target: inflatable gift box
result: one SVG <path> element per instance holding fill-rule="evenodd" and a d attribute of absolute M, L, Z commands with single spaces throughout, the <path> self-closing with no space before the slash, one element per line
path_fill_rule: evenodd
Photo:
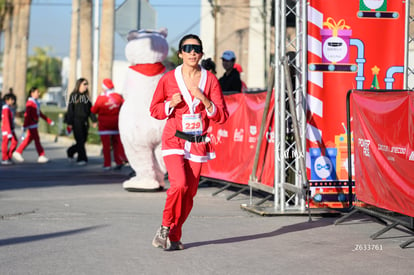
<path fill-rule="evenodd" d="M 350 27 L 346 25 L 343 19 L 336 23 L 332 18 L 328 18 L 328 19 L 323 25 L 329 27 L 321 30 L 322 42 L 322 63 L 330 63 L 334 64 L 339 63 L 349 63 L 349 56 L 350 38 L 352 34 L 352 30 L 349 29 Z"/>

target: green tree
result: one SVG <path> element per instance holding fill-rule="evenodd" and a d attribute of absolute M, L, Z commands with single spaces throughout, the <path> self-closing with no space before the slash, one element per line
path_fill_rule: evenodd
<path fill-rule="evenodd" d="M 36 47 L 34 50 L 34 55 L 29 56 L 27 72 L 27 78 L 26 91 L 34 86 L 38 87 L 42 95 L 46 91 L 48 87 L 57 86 L 61 86 L 61 71 L 62 63 L 61 59 L 55 57 L 51 57 L 49 54 L 51 50 L 49 47 L 43 48 Z"/>
<path fill-rule="evenodd" d="M 178 50 L 177 50 L 173 47 L 170 48 L 171 54 L 171 55 L 167 57 L 167 60 L 176 66 L 180 65 L 182 64 L 182 60 L 178 57 Z"/>

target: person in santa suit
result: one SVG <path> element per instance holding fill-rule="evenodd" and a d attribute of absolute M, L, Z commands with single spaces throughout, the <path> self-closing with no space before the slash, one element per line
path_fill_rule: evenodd
<path fill-rule="evenodd" d="M 38 100 L 40 93 L 37 87 L 32 87 L 29 92 L 29 96 L 26 105 L 26 109 L 24 115 L 23 131 L 22 138 L 23 140 L 17 149 L 13 154 L 13 159 L 18 162 L 23 162 L 24 160 L 22 154 L 24 149 L 34 140 L 36 149 L 39 156 L 37 161 L 40 163 L 45 163 L 49 161 L 45 154 L 44 150 L 40 142 L 40 139 L 38 131 L 38 126 L 39 118 L 44 119 L 49 125 L 53 126 L 54 122 L 40 111 L 40 104 Z M 26 138 L 25 135 L 25 131 L 28 130 Z"/>
<path fill-rule="evenodd" d="M 4 96 L 4 103 L 2 107 L 2 161 L 2 165 L 9 165 L 13 164 L 12 160 L 12 154 L 16 148 L 18 143 L 16 135 L 14 131 L 15 126 L 14 123 L 14 115 L 12 109 L 15 103 L 16 97 L 12 94 L 9 93 Z M 8 146 L 10 142 L 10 147 Z"/>
<path fill-rule="evenodd" d="M 182 227 L 193 206 L 193 199 L 196 194 L 200 177 L 202 164 L 215 157 L 207 132 L 210 122 L 223 123 L 228 119 L 228 113 L 220 85 L 215 75 L 198 65 L 203 55 L 202 40 L 196 35 L 190 34 L 183 37 L 179 43 L 178 57 L 182 59 L 183 64 L 165 74 L 160 80 L 155 91 L 150 107 L 151 116 L 160 120 L 167 119 L 162 136 L 162 154 L 168 173 L 168 177 L 170 184 L 163 213 L 162 223 L 152 242 L 153 246 L 169 250 L 183 250 L 184 246 L 181 241 Z"/>
<path fill-rule="evenodd" d="M 104 162 L 103 170 L 111 170 L 111 143 L 114 151 L 114 160 L 116 164 L 115 169 L 120 169 L 126 161 L 126 157 L 120 138 L 118 126 L 118 122 L 119 112 L 124 100 L 122 96 L 114 91 L 114 86 L 112 80 L 107 78 L 103 80 L 102 87 L 103 91 L 97 98 L 96 103 L 91 107 L 91 112 L 98 115 L 98 131 L 102 143 Z"/>

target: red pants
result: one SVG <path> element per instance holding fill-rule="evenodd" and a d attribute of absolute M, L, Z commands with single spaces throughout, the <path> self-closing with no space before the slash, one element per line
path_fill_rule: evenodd
<path fill-rule="evenodd" d="M 2 160 L 9 160 L 12 158 L 12 154 L 16 148 L 17 146 L 17 139 L 15 133 L 13 133 L 13 135 L 11 138 L 7 138 L 7 136 L 3 136 L 2 143 Z M 11 142 L 10 149 L 8 146 L 10 140 Z"/>
<path fill-rule="evenodd" d="M 165 226 L 170 227 L 170 231 L 169 235 L 170 241 L 176 242 L 180 240 L 182 235 L 182 226 L 190 213 L 193 206 L 193 199 L 197 192 L 202 164 L 184 159 L 183 155 L 171 155 L 163 157 L 167 170 L 170 183 L 170 187 L 167 191 L 167 196 L 163 216 L 162 225 Z"/>
<path fill-rule="evenodd" d="M 114 159 L 115 163 L 118 165 L 122 164 L 123 162 L 128 160 L 127 159 L 120 138 L 119 134 L 117 135 L 100 135 L 101 140 L 103 149 L 104 163 L 104 167 L 110 167 L 111 165 L 111 143 L 112 143 Z"/>
<path fill-rule="evenodd" d="M 39 156 L 45 155 L 44 150 L 40 142 L 40 138 L 38 133 L 38 129 L 36 128 L 31 128 L 33 129 L 28 129 L 27 135 L 20 145 L 17 149 L 16 152 L 22 154 L 23 150 L 29 145 L 32 140 L 34 140 L 36 149 Z"/>

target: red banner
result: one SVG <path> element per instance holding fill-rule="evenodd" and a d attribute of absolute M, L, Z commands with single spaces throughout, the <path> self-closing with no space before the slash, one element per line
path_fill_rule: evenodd
<path fill-rule="evenodd" d="M 209 130 L 209 134 L 216 152 L 216 158 L 203 165 L 202 176 L 218 179 L 240 184 L 248 184 L 249 178 L 252 172 L 253 165 L 260 129 L 266 96 L 266 92 L 253 94 L 245 93 L 241 93 L 230 95 L 225 95 L 225 99 L 230 115 L 226 123 L 221 125 L 213 123 Z M 267 122 L 267 126 L 263 138 L 260 157 L 260 161 L 258 166 L 257 177 L 262 183 L 273 187 L 274 171 L 274 138 L 272 113 L 270 113 Z M 273 102 L 268 110 L 273 110 Z"/>
<path fill-rule="evenodd" d="M 356 194 L 359 200 L 386 209 L 414 217 L 414 92 L 381 92 L 377 93 L 371 92 L 354 91 L 351 95 L 351 103 L 353 124 L 352 128 L 354 136 L 355 168 L 355 178 Z"/>
<path fill-rule="evenodd" d="M 328 1 L 318 0 L 310 0 L 308 8 L 308 89 L 307 101 L 308 105 L 307 137 L 307 159 L 308 177 L 311 181 L 311 192 L 315 203 L 320 203 L 320 207 L 341 207 L 341 202 L 347 202 L 346 196 L 349 187 L 344 184 L 348 179 L 348 164 L 346 133 L 346 92 L 351 89 L 402 89 L 404 80 L 404 64 L 405 60 L 404 49 L 406 32 L 406 1 L 374 1 L 366 0 L 354 1 L 332 0 Z"/>

